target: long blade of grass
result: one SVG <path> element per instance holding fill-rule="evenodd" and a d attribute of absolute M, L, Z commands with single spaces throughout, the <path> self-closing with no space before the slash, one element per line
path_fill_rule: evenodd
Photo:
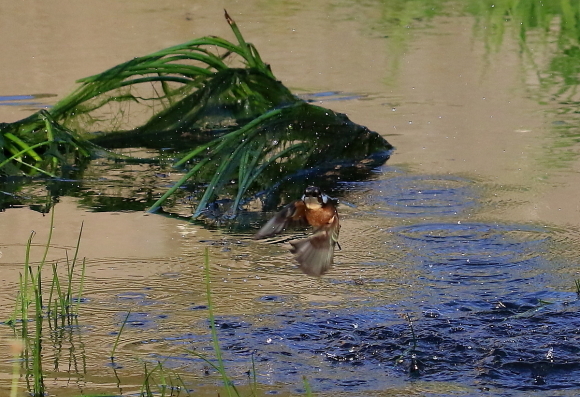
<path fill-rule="evenodd" d="M 310 385 L 306 376 L 303 376 L 303 384 L 305 389 L 306 395 L 308 397 L 312 397 L 313 395 Z"/>
<path fill-rule="evenodd" d="M 208 186 L 206 188 L 204 194 L 198 204 L 196 210 L 192 216 L 193 220 L 202 214 L 218 186 L 225 184 L 226 181 L 231 170 L 237 165 L 235 160 L 241 152 L 242 148 L 246 145 L 247 141 L 246 141 L 240 145 L 224 160 L 220 164 Z"/>
<path fill-rule="evenodd" d="M 150 62 L 156 61 L 163 57 L 178 54 L 185 54 L 185 56 L 195 56 L 190 52 L 196 51 L 208 54 L 208 52 L 201 47 L 204 46 L 213 46 L 222 48 L 230 52 L 236 53 L 243 56 L 244 52 L 242 48 L 224 39 L 217 37 L 202 37 L 188 42 L 167 48 L 146 56 L 136 58 L 123 64 L 118 65 L 102 73 L 79 79 L 76 83 L 85 83 L 83 84 L 93 83 L 111 75 L 116 75 L 120 72 L 136 65 L 143 64 Z M 217 63 L 220 58 L 214 58 L 203 61 L 209 65 Z"/>
<path fill-rule="evenodd" d="M 177 372 L 175 375 L 180 384 L 180 392 L 181 390 L 185 391 L 186 395 L 189 396 L 191 395 L 188 389 L 180 375 Z"/>
<path fill-rule="evenodd" d="M 19 284 L 19 289 L 17 293 L 14 309 L 12 314 L 5 323 L 12 328 L 15 337 L 18 337 L 16 326 L 18 317 L 18 313 L 20 312 L 22 297 L 22 290 L 23 284 L 22 275 L 23 274 L 19 273 L 19 279 L 18 286 Z"/>
<path fill-rule="evenodd" d="M 15 144 L 19 146 L 29 155 L 35 160 L 37 161 L 41 161 L 42 160 L 41 156 L 36 153 L 33 148 L 19 138 L 13 134 L 9 132 L 7 132 L 3 134 L 4 138 L 8 138 L 10 140 Z"/>
<path fill-rule="evenodd" d="M 65 315 L 67 302 L 62 290 L 60 280 L 58 274 L 58 270 L 57 265 L 55 262 L 52 267 L 53 269 L 53 282 L 55 286 L 56 291 L 56 295 L 55 302 L 59 308 L 61 316 Z M 56 321 L 59 313 L 55 312 L 54 320 Z M 49 304 L 50 306 L 50 301 Z"/>
<path fill-rule="evenodd" d="M 206 287 L 206 296 L 208 304 L 208 313 L 210 324 L 212 339 L 216 356 L 220 370 L 224 371 L 224 366 L 221 354 L 221 350 L 219 345 L 219 341 L 217 335 L 217 330 L 215 324 L 215 317 L 213 311 L 213 306 L 211 294 L 211 284 L 209 262 L 209 249 L 210 248 L 206 247 L 204 253 L 204 275 Z"/>
<path fill-rule="evenodd" d="M 53 296 L 60 296 L 60 285 L 58 281 L 57 265 L 56 263 L 52 265 L 53 272 L 53 276 L 47 306 L 49 309 L 54 301 L 54 311 L 53 315 L 56 328 L 56 322 L 58 314 L 58 308 L 57 299 Z M 50 323 L 50 316 L 49 321 Z"/>
<path fill-rule="evenodd" d="M 251 356 L 252 370 L 252 384 L 251 386 L 253 395 L 256 397 L 257 397 L 257 374 L 254 356 L 253 352 Z"/>
<path fill-rule="evenodd" d="M 28 268 L 31 275 L 31 279 L 35 279 L 36 283 L 33 283 L 35 300 L 35 332 L 33 346 L 33 367 L 32 372 L 34 388 L 34 395 L 39 396 L 43 396 L 45 387 L 44 388 L 42 362 L 42 349 L 43 315 L 42 310 L 43 306 L 42 297 L 42 283 L 41 270 L 43 263 L 40 263 L 37 268 L 37 273 L 33 276 L 33 271 L 31 266 Z"/>
<path fill-rule="evenodd" d="M 82 266 L 81 275 L 78 292 L 77 295 L 77 299 L 74 311 L 74 315 L 78 316 L 78 312 L 80 305 L 81 300 L 84 286 L 85 273 L 86 269 L 86 260 L 87 259 L 83 258 Z"/>
<path fill-rule="evenodd" d="M 52 212 L 51 210 L 51 216 L 49 232 L 43 256 L 40 263 L 41 266 L 39 270 L 41 270 L 42 266 L 46 261 L 48 254 L 48 253 L 52 239 L 54 226 L 54 219 L 56 210 L 55 212 L 54 208 Z"/>
<path fill-rule="evenodd" d="M 141 396 L 153 397 L 153 394 L 150 387 L 150 380 L 149 380 L 151 376 L 153 371 L 149 372 L 147 369 L 147 363 L 144 363 L 144 370 L 145 378 L 142 385 L 141 392 Z"/>
<path fill-rule="evenodd" d="M 82 234 L 84 225 L 84 221 L 83 221 L 80 228 L 76 246 L 73 258 L 72 263 L 68 270 L 68 283 L 67 298 L 69 306 L 72 306 L 73 302 L 72 291 L 72 281 L 74 269 L 77 262 L 78 255 Z M 85 261 L 83 258 L 83 266 L 81 280 L 81 290 L 84 277 L 85 265 Z M 80 301 L 80 296 L 78 298 Z M 68 266 L 68 260 L 67 263 Z"/>
<path fill-rule="evenodd" d="M 32 231 L 27 242 L 26 249 L 23 278 L 24 278 L 23 283 L 22 282 L 23 287 L 21 290 L 23 298 L 22 315 L 22 320 L 23 324 L 28 323 L 28 308 L 30 300 L 29 293 L 29 276 L 28 269 L 30 266 L 30 253 L 32 244 L 32 240 L 36 233 Z M 26 335 L 23 335 L 23 340 Z"/>
<path fill-rule="evenodd" d="M 67 288 L 66 295 L 63 296 L 61 300 L 62 300 L 64 305 L 66 317 L 70 320 L 70 314 L 72 303 L 72 284 L 75 266 L 75 262 L 69 262 L 68 257 L 68 252 L 67 255 Z"/>
<path fill-rule="evenodd" d="M 206 287 L 206 294 L 208 305 L 208 314 L 210 323 L 211 333 L 215 353 L 218 364 L 217 369 L 221 375 L 229 397 L 233 396 L 232 390 L 239 396 L 236 388 L 230 381 L 226 373 L 218 338 L 213 309 L 213 305 L 211 297 L 211 285 L 209 261 L 209 248 L 206 246 L 204 253 L 204 275 Z"/>
<path fill-rule="evenodd" d="M 50 144 L 50 141 L 44 141 L 39 143 L 38 143 L 21 150 L 20 151 L 15 153 L 11 156 L 5 159 L 4 161 L 0 162 L 0 168 L 1 168 L 8 163 L 15 160 L 25 154 L 30 150 L 28 149 L 35 149 L 42 146 L 46 146 Z"/>
<path fill-rule="evenodd" d="M 52 178 L 56 177 L 56 175 L 52 173 L 45 170 L 39 168 L 23 161 L 21 159 L 15 158 L 12 160 L 20 163 L 40 173 Z"/>
<path fill-rule="evenodd" d="M 224 8 L 224 14 L 226 19 L 238 41 L 239 45 L 243 52 L 243 57 L 247 60 L 249 68 L 255 68 L 259 66 L 253 56 L 247 44 L 235 22 L 229 15 Z"/>
<path fill-rule="evenodd" d="M 250 171 L 246 173 L 245 177 L 239 185 L 237 195 L 232 208 L 236 211 L 239 206 L 244 194 L 258 176 L 271 164 L 275 162 L 278 158 L 285 157 L 293 151 L 308 147 L 308 145 L 303 143 L 298 143 L 291 146 L 271 157 L 260 165 L 256 170 L 255 167 L 255 163 L 250 167 Z M 261 157 L 256 155 L 254 158 L 258 159 Z"/>
<path fill-rule="evenodd" d="M 129 317 L 131 313 L 131 310 L 129 310 L 123 322 L 115 340 L 111 353 L 111 360 L 114 360 L 115 354 L 116 349 L 120 340 L 121 335 L 128 321 Z"/>
<path fill-rule="evenodd" d="M 23 347 L 23 342 L 18 339 L 12 341 L 12 348 L 13 352 L 12 359 L 12 377 L 10 397 L 15 397 L 19 396 L 18 389 L 20 374 L 20 362 L 18 359 L 22 353 Z"/>
<path fill-rule="evenodd" d="M 165 392 L 168 384 L 167 381 L 165 374 L 163 370 L 163 366 L 161 362 L 160 361 L 156 362 L 158 363 L 156 369 L 159 369 L 159 377 L 160 379 L 158 383 L 160 383 L 161 387 L 161 397 L 165 397 Z"/>

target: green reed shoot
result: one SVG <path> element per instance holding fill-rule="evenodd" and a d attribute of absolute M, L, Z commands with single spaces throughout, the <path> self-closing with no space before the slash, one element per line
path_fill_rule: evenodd
<path fill-rule="evenodd" d="M 208 313 L 210 324 L 212 340 L 217 361 L 217 366 L 206 360 L 210 364 L 219 372 L 226 388 L 227 394 L 230 397 L 234 395 L 240 396 L 240 394 L 229 378 L 226 372 L 222 356 L 218 338 L 213 309 L 213 305 L 211 297 L 211 285 L 209 261 L 209 250 L 206 246 L 204 254 L 204 275 L 206 287 L 206 293 L 208 305 Z"/>
<path fill-rule="evenodd" d="M 150 387 L 150 382 L 149 380 L 154 370 L 148 373 L 147 364 L 148 363 L 144 363 L 144 369 L 145 377 L 144 382 L 142 386 L 141 392 L 141 396 L 153 397 L 153 394 Z"/>
<path fill-rule="evenodd" d="M 408 313 L 401 313 L 400 316 L 407 321 L 409 329 L 411 334 L 412 339 L 410 346 L 405 349 L 399 356 L 394 359 L 396 364 L 402 363 L 405 358 L 409 358 L 410 364 L 408 368 L 410 375 L 419 375 L 419 368 L 416 357 L 416 354 L 418 342 L 417 336 L 414 329 L 413 320 Z"/>
<path fill-rule="evenodd" d="M 252 376 L 250 383 L 252 390 L 252 392 L 253 396 L 257 396 L 257 375 L 254 357 L 253 352 L 251 357 L 252 359 L 252 372 L 251 376 Z M 250 379 L 250 374 L 248 371 L 248 376 Z"/>
<path fill-rule="evenodd" d="M 177 382 L 174 382 L 171 376 L 167 377 L 165 369 L 162 362 L 158 361 L 156 366 L 152 370 L 148 370 L 147 363 L 143 362 L 144 368 L 144 380 L 141 387 L 140 396 L 149 397 L 157 397 L 174 396 L 176 391 L 179 395 L 183 389 L 188 396 L 190 395 L 181 377 L 177 374 L 176 375 Z M 157 373 L 159 377 L 159 381 L 157 382 L 154 376 Z M 152 385 L 156 384 L 157 391 L 155 391 Z"/>
<path fill-rule="evenodd" d="M 223 360 L 216 327 L 211 294 L 211 285 L 209 261 L 209 250 L 206 246 L 204 254 L 204 280 L 206 287 L 206 294 L 208 305 L 208 314 L 210 325 L 212 341 L 217 361 L 217 363 L 212 362 L 204 355 L 192 350 L 186 350 L 191 354 L 196 356 L 201 359 L 219 373 L 226 389 L 227 395 L 230 397 L 234 396 L 241 397 L 240 393 L 227 374 Z M 254 370 L 255 375 L 255 367 L 253 364 Z M 256 384 L 254 382 L 254 390 Z"/>
<path fill-rule="evenodd" d="M 12 372 L 12 377 L 10 397 L 17 397 L 19 393 L 18 393 L 20 373 L 20 364 L 19 359 L 22 353 L 22 348 L 23 348 L 22 344 L 20 340 L 16 339 L 11 342 L 12 360 L 13 360 L 12 367 L 13 365 Z"/>
<path fill-rule="evenodd" d="M 123 322 L 115 340 L 111 353 L 111 360 L 114 361 L 115 353 L 116 350 L 122 333 L 128 321 L 129 317 L 131 313 L 131 310 L 129 310 Z"/>
<path fill-rule="evenodd" d="M 13 317 L 6 322 L 13 327 L 16 336 L 22 341 L 23 349 L 21 355 L 26 373 L 26 380 L 29 392 L 32 396 L 44 396 L 45 390 L 43 372 L 42 351 L 44 319 L 48 319 L 50 325 L 52 320 L 57 328 L 58 318 L 62 319 L 60 328 L 70 324 L 74 314 L 78 313 L 78 300 L 76 305 L 72 297 L 73 293 L 72 289 L 75 264 L 77 260 L 79 243 L 77 246 L 72 264 L 67 258 L 67 268 L 66 287 L 63 287 L 63 283 L 58 275 L 56 263 L 52 265 L 52 274 L 50 294 L 47 300 L 44 293 L 42 271 L 46 263 L 51 242 L 54 223 L 54 210 L 51 217 L 49 234 L 41 261 L 34 267 L 31 262 L 31 246 L 36 232 L 32 232 L 27 242 L 26 248 L 24 268 L 19 278 L 19 289 Z M 78 299 L 82 291 L 82 281 L 79 290 Z M 83 278 L 85 264 L 83 260 Z M 20 323 L 20 331 L 16 328 Z"/>
<path fill-rule="evenodd" d="M 305 389 L 306 395 L 308 397 L 312 397 L 313 395 L 309 382 L 306 376 L 303 376 L 303 385 Z"/>
<path fill-rule="evenodd" d="M 82 222 L 72 262 L 66 253 L 66 286 L 63 285 L 58 273 L 58 263 L 52 263 L 52 277 L 50 293 L 47 304 L 48 310 L 48 320 L 53 322 L 56 328 L 59 318 L 61 321 L 61 326 L 65 326 L 65 320 L 69 326 L 72 319 L 78 315 L 78 304 L 81 298 L 84 284 L 84 278 L 86 267 L 86 263 L 83 258 L 79 284 L 76 296 L 76 305 L 73 292 L 74 274 L 78 259 L 78 254 L 83 227 Z M 48 252 L 45 250 L 45 258 Z M 42 264 L 47 260 L 44 258 Z"/>
<path fill-rule="evenodd" d="M 19 293 L 20 299 L 21 328 L 20 337 L 24 344 L 22 356 L 26 371 L 26 381 L 29 392 L 34 396 L 43 396 L 45 392 L 42 367 L 42 329 L 43 325 L 42 304 L 42 284 L 40 276 L 40 269 L 43 262 L 37 267 L 36 274 L 30 264 L 30 254 L 34 232 L 32 232 L 27 242 L 24 270 L 20 275 L 20 289 Z M 30 315 L 29 311 L 30 305 L 34 305 L 34 318 L 32 323 L 34 324 L 34 334 L 30 334 L 29 327 Z M 15 318 L 12 324 L 16 324 Z"/>

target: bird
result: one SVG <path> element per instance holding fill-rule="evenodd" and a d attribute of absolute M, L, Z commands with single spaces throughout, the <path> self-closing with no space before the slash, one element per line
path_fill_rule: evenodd
<path fill-rule="evenodd" d="M 341 249 L 338 239 L 340 228 L 339 217 L 337 209 L 338 200 L 331 198 L 325 194 L 317 186 L 309 186 L 305 190 L 301 199 L 294 201 L 286 206 L 272 218 L 254 235 L 254 239 L 266 238 L 280 233 L 290 226 L 307 225 L 313 227 L 313 233 L 306 238 L 290 242 L 292 247 L 290 252 L 294 254 L 300 268 L 305 274 L 319 278 L 331 268 L 333 261 L 335 246 Z"/>

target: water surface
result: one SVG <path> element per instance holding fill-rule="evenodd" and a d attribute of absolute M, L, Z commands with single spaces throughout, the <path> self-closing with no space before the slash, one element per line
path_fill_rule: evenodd
<path fill-rule="evenodd" d="M 14 121 L 56 101 L 74 88 L 73 81 L 134 57 L 203 35 L 231 36 L 221 12 L 226 6 L 249 41 L 254 43 L 282 83 L 307 100 L 348 114 L 351 119 L 380 133 L 397 148 L 388 163 L 374 170 L 370 181 L 338 181 L 330 194 L 341 199 L 341 245 L 332 272 L 318 280 L 299 273 L 284 241 L 270 243 L 251 240 L 251 230 L 235 232 L 205 228 L 182 219 L 142 214 L 143 199 L 168 187 L 177 176 L 152 166 L 120 166 L 100 160 L 91 165 L 84 181 L 58 181 L 67 193 L 55 207 L 55 225 L 50 258 L 61 263 L 71 256 L 83 223 L 80 253 L 87 263 L 85 287 L 77 327 L 45 344 L 47 383 L 50 395 L 76 395 L 96 391 L 122 395 L 137 393 L 143 380 L 143 363 L 163 362 L 166 369 L 179 374 L 194 395 L 215 395 L 219 378 L 192 350 L 213 357 L 203 276 L 203 251 L 209 247 L 214 308 L 228 374 L 243 386 L 254 359 L 260 393 L 278 395 L 303 394 L 302 376 L 307 376 L 315 395 L 496 396 L 576 396 L 579 385 L 578 302 L 573 283 L 578 277 L 580 168 L 573 105 L 543 92 L 532 64 L 521 53 L 522 43 L 507 20 L 501 44 L 491 48 L 482 15 L 478 19 L 463 8 L 463 2 L 444 2 L 436 7 L 410 2 L 406 12 L 379 3 L 323 2 L 208 2 L 74 3 L 54 2 L 48 5 L 24 2 L 0 6 L 4 79 L 0 83 L 0 121 Z M 0 299 L 4 319 L 12 312 L 27 239 L 34 229 L 33 261 L 39 260 L 51 218 L 25 206 L 0 213 Z M 36 182 L 6 194 L 36 197 L 47 194 L 45 184 Z M 542 40 L 530 38 L 526 44 L 544 64 L 550 54 Z M 12 365 L 6 358 L 0 365 L 0 389 L 9 390 Z M 112 344 L 130 310 L 113 366 L 109 359 Z M 0 349 L 7 351 L 12 330 L 1 326 Z M 185 201 L 178 212 L 185 215 L 192 212 Z M 251 227 L 259 227 L 258 218 L 250 218 Z"/>

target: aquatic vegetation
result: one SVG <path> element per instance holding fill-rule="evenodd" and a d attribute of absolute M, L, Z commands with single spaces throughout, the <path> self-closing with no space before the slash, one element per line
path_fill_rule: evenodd
<path fill-rule="evenodd" d="M 44 248 L 44 254 L 34 270 L 30 256 L 34 233 L 27 242 L 23 273 L 21 277 L 14 313 L 5 323 L 13 329 L 15 338 L 14 347 L 15 360 L 11 396 L 18 396 L 18 381 L 22 368 L 25 373 L 27 390 L 30 395 L 36 397 L 44 396 L 49 392 L 45 384 L 46 369 L 43 365 L 50 357 L 50 361 L 58 362 L 63 340 L 72 341 L 71 336 L 62 334 L 66 332 L 79 332 L 79 309 L 85 278 L 85 263 L 83 259 L 81 272 L 75 269 L 79 262 L 78 251 L 82 234 L 82 226 L 80 231 L 73 258 L 67 261 L 65 279 L 58 275 L 56 262 L 52 266 L 52 278 L 49 279 L 48 298 L 46 294 L 46 286 L 47 278 L 42 278 L 42 270 L 48 262 L 47 257 L 51 244 L 54 219 L 53 214 L 48 238 Z M 204 267 L 204 281 L 208 306 L 208 317 L 216 363 L 206 356 L 194 351 L 187 350 L 190 354 L 201 359 L 220 374 L 226 395 L 239 397 L 243 395 L 227 372 L 218 337 L 212 298 L 209 258 L 209 251 L 206 247 L 203 259 Z M 182 392 L 186 395 L 191 395 L 185 382 L 180 374 L 164 366 L 164 362 L 158 360 L 152 368 L 148 361 L 140 359 L 143 364 L 143 379 L 140 396 L 167 396 Z M 132 312 L 129 310 L 113 343 L 111 358 L 113 364 L 121 336 Z M 252 358 L 250 385 L 253 397 L 257 395 L 258 385 L 256 365 Z M 303 382 L 308 397 L 314 395 L 305 376 Z M 57 348 L 56 352 L 43 352 L 43 344 Z M 80 353 L 72 347 L 69 352 L 71 356 Z M 46 320 L 49 325 L 49 333 L 44 326 Z M 115 366 L 111 366 L 119 382 Z M 81 367 L 86 368 L 87 364 L 85 361 Z M 71 363 L 75 360 L 72 356 Z"/>
<path fill-rule="evenodd" d="M 52 236 L 54 216 L 53 212 L 50 230 L 43 256 L 37 265 L 33 268 L 30 256 L 34 232 L 30 235 L 26 247 L 26 253 L 23 271 L 20 275 L 19 289 L 13 316 L 5 322 L 13 329 L 15 339 L 23 344 L 20 354 L 25 373 L 28 392 L 34 396 L 43 396 L 46 390 L 44 380 L 42 342 L 45 337 L 44 322 L 47 321 L 50 329 L 50 335 L 55 338 L 53 346 L 57 346 L 56 362 L 61 352 L 61 347 L 64 332 L 71 332 L 77 320 L 78 308 L 83 289 L 85 269 L 85 260 L 82 261 L 82 267 L 80 275 L 76 274 L 79 280 L 75 280 L 75 268 L 79 261 L 78 256 L 78 250 L 82 233 L 82 226 L 79 234 L 79 238 L 72 260 L 67 257 L 66 266 L 66 277 L 63 281 L 58 272 L 58 263 L 52 263 L 52 274 L 48 298 L 44 292 L 42 276 L 42 271 L 47 262 L 47 257 Z M 73 292 L 73 284 L 77 284 L 77 289 Z M 17 383 L 13 383 L 13 390 L 17 387 Z"/>
<path fill-rule="evenodd" d="M 202 175 L 207 175 L 207 183 L 194 215 L 198 217 L 204 212 L 208 204 L 221 193 L 229 193 L 234 200 L 226 215 L 234 217 L 243 198 L 253 186 L 252 192 L 273 191 L 279 188 L 282 184 L 290 182 L 302 191 L 304 182 L 296 183 L 296 179 L 303 179 L 310 174 L 320 175 L 333 171 L 333 175 L 344 174 L 351 169 L 358 171 L 364 170 L 368 171 L 386 160 L 392 147 L 377 134 L 348 120 L 345 116 L 323 108 L 301 102 L 291 106 L 273 110 L 255 119 L 241 128 L 199 147 L 182 158 L 175 166 L 180 166 L 203 152 L 205 156 L 191 168 L 178 183 L 154 204 L 151 210 L 155 209 L 162 204 L 165 198 L 189 179 L 195 176 L 201 179 L 200 183 L 206 180 Z"/>
<path fill-rule="evenodd" d="M 42 175 L 55 178 L 58 170 L 68 166 L 79 165 L 86 160 L 90 159 L 95 148 L 91 143 L 83 139 L 79 135 L 60 124 L 55 120 L 52 114 L 44 109 L 24 120 L 12 124 L 0 123 L 0 175 L 19 175 L 23 174 L 31 176 Z"/>
<path fill-rule="evenodd" d="M 144 376 L 144 380 L 139 395 L 145 397 L 160 397 L 180 395 L 183 390 L 185 395 L 189 396 L 191 395 L 184 383 L 182 378 L 177 374 L 168 371 L 164 366 L 163 362 L 158 361 L 156 365 L 152 369 L 148 369 L 147 363 L 143 362 Z"/>
<path fill-rule="evenodd" d="M 62 169 L 69 167 L 82 168 L 84 162 L 94 156 L 108 156 L 118 160 L 136 162 L 142 159 L 116 153 L 114 149 L 133 147 L 162 149 L 166 159 L 168 152 L 174 158 L 174 167 L 184 171 L 183 177 L 149 209 L 154 211 L 183 186 L 189 184 L 197 203 L 193 218 L 199 217 L 214 200 L 225 197 L 233 201 L 224 218 L 233 219 L 243 203 L 254 198 L 256 194 L 272 194 L 280 184 L 293 178 L 293 183 L 307 175 L 323 175 L 331 170 L 339 175 L 363 169 L 369 170 L 387 160 L 392 146 L 378 134 L 352 122 L 344 115 L 309 104 L 297 98 L 275 78 L 268 64 L 263 62 L 256 48 L 244 39 L 235 23 L 226 12 L 225 16 L 237 40 L 237 44 L 218 37 L 204 37 L 125 62 L 102 73 L 79 80 L 80 85 L 75 91 L 48 110 L 44 110 L 16 123 L 0 125 L 0 155 L 0 173 L 7 175 L 29 175 L 62 176 Z"/>
<path fill-rule="evenodd" d="M 125 327 L 126 326 L 129 319 L 130 313 L 131 315 L 131 310 L 129 310 L 124 320 L 121 325 L 121 327 L 113 344 L 113 345 L 110 356 L 114 364 L 115 353 L 119 343 L 120 339 L 121 336 Z"/>

